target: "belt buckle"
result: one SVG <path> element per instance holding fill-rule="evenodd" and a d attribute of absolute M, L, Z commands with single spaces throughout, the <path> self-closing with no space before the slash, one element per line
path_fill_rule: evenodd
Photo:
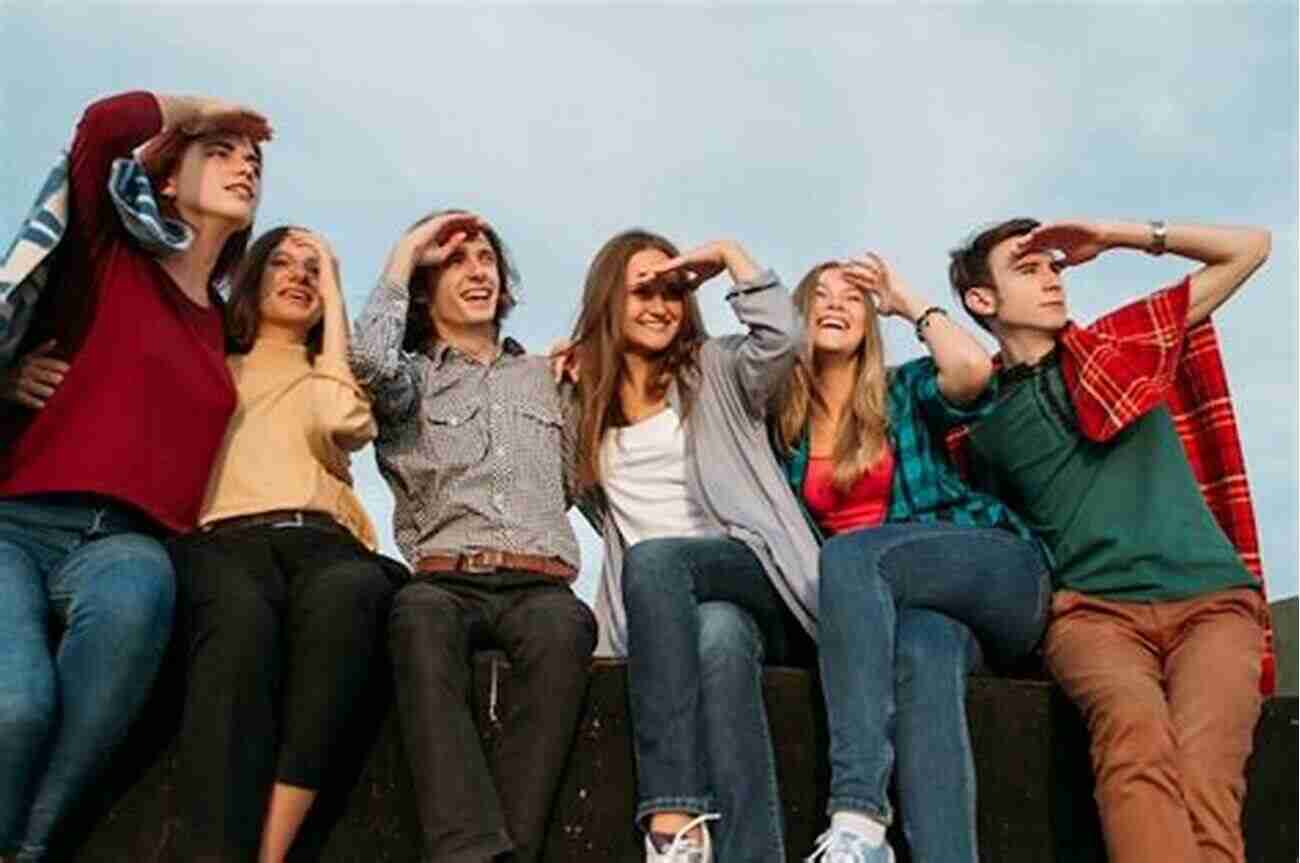
<path fill-rule="evenodd" d="M 461 571 L 484 573 L 493 572 L 502 567 L 504 560 L 504 552 L 489 549 L 460 555 L 457 566 Z"/>
<path fill-rule="evenodd" d="M 295 511 L 292 517 L 286 520 L 278 521 L 270 525 L 273 528 L 300 527 L 304 527 L 303 513 L 300 511 Z"/>

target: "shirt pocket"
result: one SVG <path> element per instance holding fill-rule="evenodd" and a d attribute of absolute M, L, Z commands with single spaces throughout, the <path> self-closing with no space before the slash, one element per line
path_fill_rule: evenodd
<path fill-rule="evenodd" d="M 426 409 L 425 415 L 429 430 L 427 440 L 435 462 L 441 468 L 463 467 L 476 464 L 484 460 L 487 455 L 487 443 L 477 405 L 463 405 L 457 406 L 437 405 Z"/>
<path fill-rule="evenodd" d="M 509 407 L 510 436 L 521 449 L 515 459 L 517 475 L 523 487 L 532 489 L 549 506 L 558 506 L 560 510 L 564 510 L 563 418 L 558 406 L 525 398 Z"/>

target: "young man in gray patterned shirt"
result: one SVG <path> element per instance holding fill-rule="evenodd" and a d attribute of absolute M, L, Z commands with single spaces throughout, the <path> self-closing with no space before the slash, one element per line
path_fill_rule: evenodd
<path fill-rule="evenodd" d="M 500 337 L 500 323 L 515 302 L 511 290 L 515 277 L 498 234 L 485 221 L 462 211 L 443 211 L 419 222 L 399 240 L 356 326 L 351 358 L 354 374 L 371 395 L 380 430 L 375 447 L 380 470 L 395 494 L 395 539 L 416 575 L 395 597 L 389 634 L 403 738 L 412 769 L 428 861 L 466 863 L 507 859 L 531 862 L 539 857 L 549 812 L 575 729 L 596 636 L 594 616 L 569 588 L 579 564 L 577 541 L 565 513 L 572 502 L 564 465 L 573 448 L 565 420 L 570 402 L 555 384 L 545 357 L 528 357 L 514 340 Z M 472 650 L 490 646 L 504 649 L 510 660 L 515 704 L 489 766 L 468 707 Z"/>

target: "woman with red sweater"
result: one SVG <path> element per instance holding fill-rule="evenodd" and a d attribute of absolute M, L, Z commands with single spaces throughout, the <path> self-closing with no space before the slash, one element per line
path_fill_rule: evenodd
<path fill-rule="evenodd" d="M 169 638 L 175 590 L 164 537 L 194 528 L 210 469 L 236 401 L 224 360 L 222 314 L 214 286 L 234 269 L 246 246 L 260 192 L 261 142 L 271 135 L 263 116 L 222 101 L 132 92 L 91 104 L 80 121 L 69 154 L 69 223 L 60 245 L 57 278 L 47 287 L 27 341 L 36 348 L 4 376 L 3 395 L 13 403 L 0 427 L 0 620 L 6 650 L 0 652 L 0 853 L 24 861 L 42 860 L 60 822 L 95 777 L 148 694 Z M 143 249 L 122 226 L 107 187 L 113 163 L 149 141 L 140 155 L 162 213 L 189 226 L 189 242 L 182 250 L 161 258 Z M 64 631 L 52 654 L 47 626 L 54 616 Z"/>

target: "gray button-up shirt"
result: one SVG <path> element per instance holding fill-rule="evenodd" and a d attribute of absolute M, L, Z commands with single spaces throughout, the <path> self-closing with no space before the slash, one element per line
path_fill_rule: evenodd
<path fill-rule="evenodd" d="M 553 380 L 546 357 L 527 356 L 515 341 L 505 338 L 494 362 L 484 364 L 444 344 L 435 344 L 429 354 L 404 352 L 401 347 L 409 298 L 407 287 L 382 277 L 356 324 L 350 359 L 354 375 L 370 394 L 380 431 L 375 443 L 378 465 L 395 496 L 394 526 L 397 545 L 412 566 L 429 554 L 456 554 L 488 549 L 554 557 L 578 569 L 578 544 L 566 514 L 572 498 L 566 483 L 566 459 L 572 462 L 573 444 L 566 415 L 573 403 Z"/>

